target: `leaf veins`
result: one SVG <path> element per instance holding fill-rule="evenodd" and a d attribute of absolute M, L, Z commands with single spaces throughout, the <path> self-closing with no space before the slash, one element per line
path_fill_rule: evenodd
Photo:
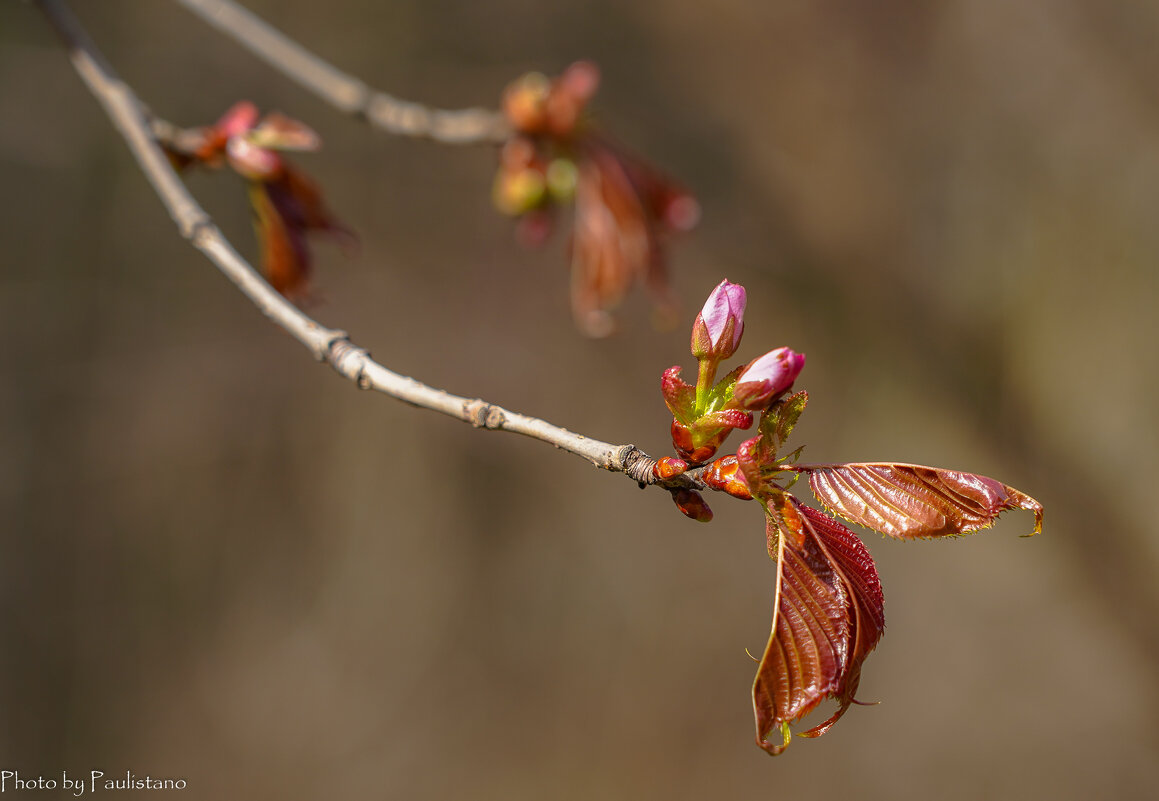
<path fill-rule="evenodd" d="M 957 471 L 906 464 L 876 463 L 850 463 L 788 466 L 790 470 L 807 473 L 813 493 L 828 510 L 850 521 L 891 537 L 906 539 L 961 535 L 990 526 L 1002 511 L 1019 508 L 1035 513 L 1034 535 L 1041 531 L 1043 508 L 1036 500 L 1014 488 L 988 477 Z"/>
<path fill-rule="evenodd" d="M 860 676 L 861 663 L 879 640 L 884 630 L 883 596 L 875 567 L 864 545 L 848 528 L 785 493 L 770 503 L 767 523 L 770 554 L 777 563 L 777 583 L 772 630 L 753 685 L 753 699 L 759 747 L 774 755 L 781 753 L 789 742 L 788 725 L 808 715 L 826 697 L 839 700 L 840 709 L 823 723 L 801 735 L 811 737 L 822 735 L 841 717 L 854 699 Z M 768 736 L 780 729 L 784 743 L 769 743 Z"/>

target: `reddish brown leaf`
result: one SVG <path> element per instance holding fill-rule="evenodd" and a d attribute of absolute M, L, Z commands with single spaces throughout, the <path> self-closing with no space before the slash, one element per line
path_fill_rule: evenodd
<path fill-rule="evenodd" d="M 351 232 L 336 221 L 325 206 L 316 185 L 303 174 L 287 164 L 276 180 L 250 182 L 249 194 L 255 217 L 255 224 L 263 256 L 263 272 L 272 286 L 288 298 L 300 299 L 307 296 L 312 263 L 305 236 L 308 231 L 317 231 L 333 235 L 347 248 L 353 247 L 357 240 Z"/>
<path fill-rule="evenodd" d="M 990 526 L 1003 510 L 1020 508 L 1035 512 L 1034 535 L 1041 531 L 1043 508 L 1036 500 L 1013 488 L 985 476 L 916 465 L 881 463 L 851 463 L 789 466 L 785 469 L 808 473 L 813 493 L 828 510 L 850 521 L 889 536 L 904 539 L 961 535 Z"/>
<path fill-rule="evenodd" d="M 616 224 L 620 250 L 629 282 L 642 281 L 655 303 L 654 317 L 659 327 L 668 327 L 674 323 L 677 303 L 669 284 L 665 250 L 666 235 L 670 232 L 691 230 L 699 219 L 699 207 L 692 195 L 662 175 L 644 161 L 613 144 L 605 137 L 593 133 L 577 144 L 581 157 L 581 165 L 586 162 L 596 166 L 602 179 L 606 204 Z M 578 229 L 581 213 L 577 197 L 576 224 Z"/>
<path fill-rule="evenodd" d="M 778 565 L 772 631 L 752 688 L 758 745 L 772 755 L 780 754 L 789 743 L 789 725 L 809 714 L 825 698 L 837 698 L 841 707 L 831 718 L 801 736 L 819 736 L 829 729 L 854 701 L 862 662 L 882 636 L 884 625 L 883 597 L 876 570 L 866 548 L 850 530 L 819 512 L 802 505 L 790 495 L 781 494 L 770 501 L 767 528 L 770 554 Z M 767 737 L 779 730 L 784 741 L 770 744 Z"/>
<path fill-rule="evenodd" d="M 263 182 L 252 182 L 249 186 L 249 196 L 254 216 L 254 224 L 262 256 L 263 275 L 274 289 L 289 298 L 305 295 L 310 271 L 310 260 L 304 237 L 300 233 L 291 229 L 271 198 L 269 190 L 270 184 Z"/>
<path fill-rule="evenodd" d="M 588 336 L 601 337 L 611 333 L 614 324 L 608 310 L 618 305 L 630 287 L 645 275 L 652 256 L 653 234 L 643 208 L 621 167 L 613 159 L 594 156 L 579 164 L 579 175 L 575 196 L 575 215 L 572 239 L 572 298 L 573 312 L 580 327 Z"/>
<path fill-rule="evenodd" d="M 666 230 L 677 232 L 686 232 L 692 230 L 700 220 L 700 206 L 693 195 L 670 177 L 602 132 L 595 131 L 589 135 L 588 146 L 596 145 L 613 156 L 621 164 L 640 198 L 648 210 L 650 217 Z"/>

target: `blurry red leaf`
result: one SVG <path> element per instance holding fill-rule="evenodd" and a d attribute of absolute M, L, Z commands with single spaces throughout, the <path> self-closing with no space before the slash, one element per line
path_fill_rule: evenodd
<path fill-rule="evenodd" d="M 1036 500 L 1013 488 L 985 476 L 916 465 L 881 463 L 851 463 L 847 464 L 799 465 L 786 468 L 808 474 L 811 488 L 818 499 L 830 511 L 850 521 L 892 537 L 905 539 L 961 535 L 990 526 L 1002 511 L 1019 508 L 1031 511 L 1035 514 L 1034 535 L 1041 531 L 1043 508 Z"/>
<path fill-rule="evenodd" d="M 661 220 L 650 199 L 633 180 L 631 165 L 599 139 L 583 141 L 578 167 L 572 247 L 572 309 L 580 326 L 589 336 L 606 336 L 613 328 L 609 310 L 619 304 L 629 289 L 638 282 L 643 282 L 652 295 L 662 325 L 674 319 L 676 303 L 669 286 L 662 243 Z"/>
<path fill-rule="evenodd" d="M 249 194 L 255 217 L 255 226 L 263 256 L 263 273 L 274 288 L 291 299 L 304 299 L 308 294 L 312 262 L 306 239 L 307 232 L 314 231 L 326 233 L 338 239 L 347 251 L 356 245 L 357 240 L 353 233 L 336 221 L 327 209 L 315 184 L 298 170 L 287 165 L 275 180 L 249 182 Z"/>
<path fill-rule="evenodd" d="M 647 262 L 650 237 L 643 211 L 620 167 L 613 162 L 584 161 L 579 164 L 579 176 L 576 189 L 571 261 L 572 278 L 571 293 L 573 313 L 578 324 L 588 336 L 601 337 L 612 333 L 613 323 L 608 310 L 620 303 L 629 288 L 639 278 Z"/>
<path fill-rule="evenodd" d="M 840 523 L 782 493 L 770 501 L 767 534 L 770 554 L 778 566 L 772 630 L 753 685 L 753 700 L 759 746 L 772 755 L 780 754 L 789 743 L 789 725 L 808 715 L 825 698 L 838 699 L 841 708 L 830 718 L 801 736 L 818 736 L 826 732 L 854 701 L 863 660 L 879 641 L 884 629 L 883 597 L 875 566 L 861 541 Z M 781 743 L 768 743 L 769 735 L 780 731 Z"/>
<path fill-rule="evenodd" d="M 668 230 L 683 232 L 693 229 L 700 220 L 700 207 L 694 196 L 668 176 L 606 136 L 592 133 L 589 142 L 598 142 L 600 147 L 613 155 L 623 165 L 628 177 L 645 206 L 650 216 Z"/>

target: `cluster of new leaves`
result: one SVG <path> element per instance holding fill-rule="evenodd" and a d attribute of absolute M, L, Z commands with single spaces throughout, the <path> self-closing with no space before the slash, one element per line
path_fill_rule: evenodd
<path fill-rule="evenodd" d="M 355 235 L 336 220 L 326 207 L 315 183 L 299 169 L 286 160 L 279 151 L 311 151 L 320 148 L 320 140 L 316 133 L 302 123 L 275 112 L 260 119 L 257 108 L 250 102 L 236 103 L 216 124 L 184 132 L 164 143 L 173 165 L 182 169 L 194 165 L 215 169 L 227 165 L 246 181 L 256 231 L 261 248 L 264 275 L 273 287 L 287 297 L 300 300 L 308 297 L 312 261 L 306 238 L 307 232 L 316 231 L 335 237 L 348 251 L 356 245 Z"/>
<path fill-rule="evenodd" d="M 743 288 L 724 281 L 713 291 L 694 324 L 691 351 L 700 364 L 695 387 L 681 380 L 679 366 L 663 372 L 662 393 L 673 418 L 672 439 L 679 458 L 661 458 L 654 469 L 656 477 L 666 481 L 694 469 L 705 485 L 743 499 L 757 498 L 764 510 L 767 547 L 776 569 L 772 630 L 752 690 L 758 744 L 770 754 L 780 754 L 791 740 L 790 727 L 830 697 L 840 705 L 831 718 L 801 734 L 807 738 L 824 734 L 855 701 L 863 661 L 881 638 L 884 627 L 883 594 L 874 564 L 862 541 L 837 520 L 802 503 L 787 490 L 804 473 L 815 496 L 830 513 L 888 536 L 905 539 L 962 535 L 990 526 L 1003 510 L 1022 508 L 1035 513 L 1034 533 L 1041 531 L 1042 507 L 1035 499 L 993 479 L 969 473 L 912 465 L 883 463 L 799 464 L 800 448 L 782 455 L 783 447 L 807 403 L 807 392 L 788 393 L 804 365 L 804 356 L 780 347 L 715 380 L 719 364 L 735 352 L 741 339 L 746 298 Z M 677 487 L 672 494 L 682 512 L 703 522 L 712 515 L 698 491 Z M 752 428 L 754 414 L 760 414 L 756 436 L 741 443 L 734 454 L 712 459 L 731 430 Z M 768 741 L 775 732 L 781 741 Z"/>
<path fill-rule="evenodd" d="M 699 206 L 688 192 L 615 144 L 592 125 L 585 110 L 600 81 L 596 65 L 583 61 L 570 65 L 557 79 L 531 72 L 510 84 L 503 95 L 502 109 L 514 133 L 503 146 L 493 192 L 494 203 L 502 212 L 519 218 L 518 235 L 525 244 L 536 245 L 547 239 L 557 207 L 573 202 L 574 212 L 571 239 L 571 301 L 575 322 L 586 335 L 605 337 L 615 329 L 610 312 L 636 282 L 645 284 L 656 302 L 658 323 L 673 322 L 676 307 L 668 285 L 662 243 L 667 233 L 692 229 L 699 217 Z"/>

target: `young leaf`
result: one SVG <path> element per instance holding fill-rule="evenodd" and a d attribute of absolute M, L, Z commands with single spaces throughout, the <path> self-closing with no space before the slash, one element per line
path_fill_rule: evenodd
<path fill-rule="evenodd" d="M 255 225 L 263 255 L 263 271 L 270 284 L 282 294 L 293 299 L 307 297 L 312 263 L 306 240 L 306 233 L 314 230 L 335 237 L 346 250 L 356 247 L 357 237 L 334 218 L 326 207 L 317 186 L 302 173 L 287 164 L 276 180 L 250 182 L 249 195 L 254 214 Z"/>
<path fill-rule="evenodd" d="M 758 745 L 773 756 L 782 752 L 790 740 L 788 725 L 806 716 L 825 698 L 836 698 L 841 706 L 834 716 L 801 736 L 815 737 L 825 733 L 854 701 L 862 662 L 882 636 L 884 625 L 883 597 L 876 570 L 867 550 L 857 537 L 840 523 L 782 493 L 770 500 L 767 527 L 770 554 L 777 563 L 777 585 L 771 634 L 752 688 Z M 783 732 L 784 741 L 778 745 L 767 741 L 773 731 Z"/>
<path fill-rule="evenodd" d="M 618 305 L 632 285 L 646 277 L 651 287 L 653 270 L 664 268 L 658 258 L 655 230 L 620 163 L 599 150 L 592 150 L 578 165 L 571 253 L 573 315 L 585 334 L 594 337 L 608 336 L 614 328 L 609 310 Z M 665 281 L 654 283 L 666 306 L 672 306 Z"/>
<path fill-rule="evenodd" d="M 850 521 L 889 536 L 904 539 L 962 535 L 990 526 L 1003 510 L 1020 508 L 1035 512 L 1034 534 L 1041 532 L 1043 508 L 1036 500 L 1016 489 L 985 476 L 910 464 L 870 463 L 837 464 L 785 466 L 791 470 L 807 473 L 813 493 L 828 510 Z"/>
<path fill-rule="evenodd" d="M 778 401 L 762 414 L 759 425 L 759 430 L 763 438 L 767 440 L 766 444 L 771 450 L 771 454 L 774 459 L 788 439 L 808 401 L 808 394 L 804 389 Z"/>
<path fill-rule="evenodd" d="M 666 406 L 677 421 L 686 425 L 690 424 L 695 416 L 694 404 L 695 400 L 695 391 L 694 387 L 681 379 L 680 375 L 682 368 L 674 365 L 662 374 L 661 389 Z"/>

